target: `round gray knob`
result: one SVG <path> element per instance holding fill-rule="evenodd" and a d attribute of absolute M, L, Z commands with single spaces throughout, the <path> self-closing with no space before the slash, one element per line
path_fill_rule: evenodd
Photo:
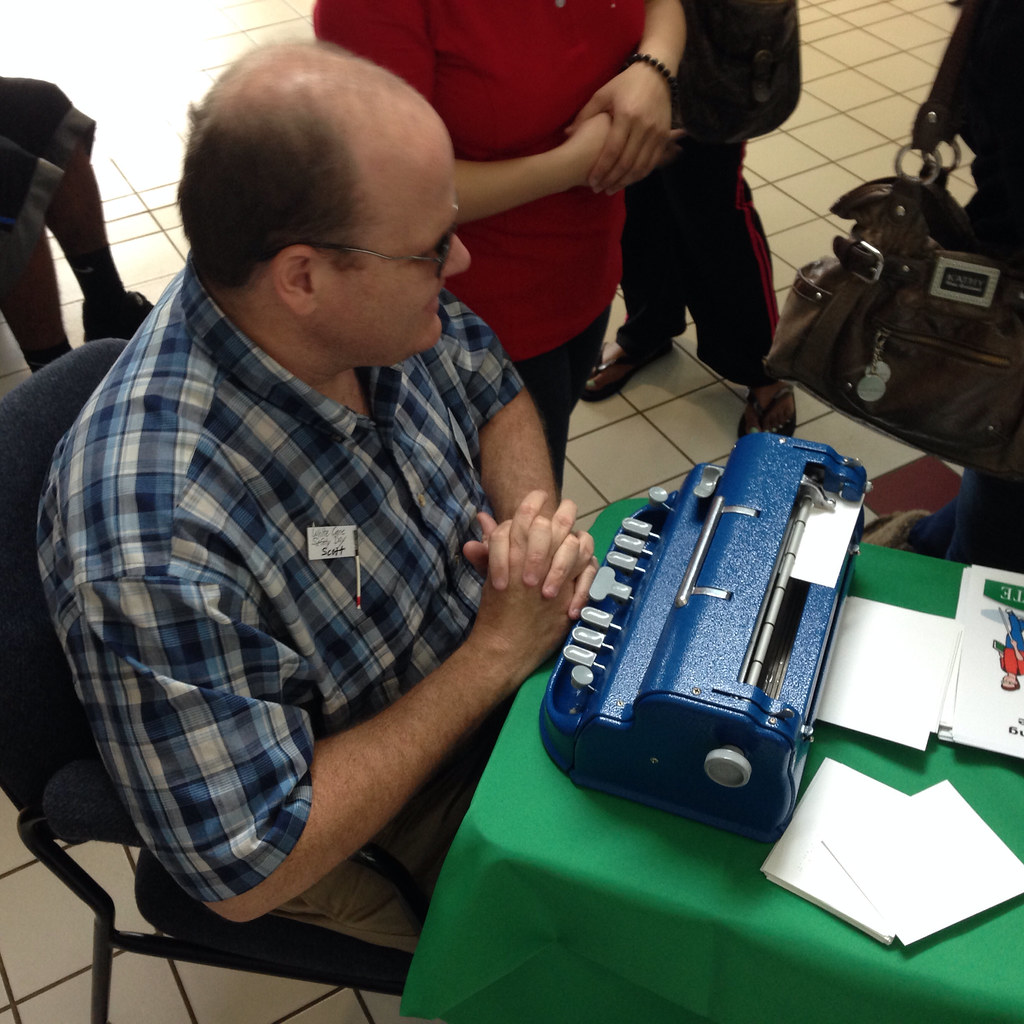
<path fill-rule="evenodd" d="M 707 775 L 713 782 L 728 788 L 739 788 L 747 784 L 752 774 L 751 765 L 740 749 L 730 745 L 711 750 L 707 755 L 704 762 L 704 769 Z"/>

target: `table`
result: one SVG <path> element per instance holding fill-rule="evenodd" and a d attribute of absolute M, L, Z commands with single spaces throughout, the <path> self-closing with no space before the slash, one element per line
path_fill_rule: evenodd
<path fill-rule="evenodd" d="M 445 864 L 402 1000 L 403 1013 L 464 1024 L 604 1024 L 820 1022 L 831 1024 L 944 1024 L 1024 1021 L 1024 898 L 1018 898 L 908 947 L 884 946 L 825 911 L 769 882 L 759 871 L 770 846 L 616 797 L 575 787 L 550 761 L 539 738 L 538 713 L 550 665 L 526 681 L 518 697 Z M 804 788 L 825 755 L 911 794 L 947 778 L 1018 856 L 1024 858 L 1024 761 L 931 740 L 924 753 L 819 722 L 803 779 Z M 952 618 L 962 565 L 864 545 L 856 563 L 851 594 Z M 640 505 L 635 501 L 617 503 L 604 512 L 593 529 L 599 552 L 605 549 L 620 519 Z"/>

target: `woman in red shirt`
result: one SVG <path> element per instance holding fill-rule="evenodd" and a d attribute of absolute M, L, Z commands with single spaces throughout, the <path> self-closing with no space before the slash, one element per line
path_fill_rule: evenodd
<path fill-rule="evenodd" d="M 621 273 L 620 239 L 624 218 L 622 187 L 650 172 L 663 158 L 670 138 L 672 92 L 668 69 L 677 68 L 686 38 L 680 0 L 522 0 L 514 4 L 449 0 L 318 0 L 314 12 L 316 35 L 375 61 L 405 78 L 431 102 L 448 127 L 455 150 L 460 236 L 473 256 L 470 268 L 458 276 L 457 295 L 490 324 L 520 371 L 542 417 L 560 483 L 569 417 L 602 343 L 610 304 Z"/>

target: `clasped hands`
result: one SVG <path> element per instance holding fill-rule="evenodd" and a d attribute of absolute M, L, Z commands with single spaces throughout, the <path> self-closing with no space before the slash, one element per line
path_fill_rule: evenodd
<path fill-rule="evenodd" d="M 466 542 L 462 553 L 487 580 L 495 591 L 503 592 L 520 585 L 528 590 L 539 589 L 540 596 L 547 601 L 553 601 L 571 588 L 567 608 L 568 617 L 575 620 L 586 603 L 589 589 L 597 570 L 592 537 L 587 532 L 574 530 L 577 511 L 576 503 L 563 499 L 552 515 L 544 514 L 548 496 L 540 490 L 528 493 L 511 518 L 500 524 L 486 512 L 478 515 L 484 539 Z"/>
<path fill-rule="evenodd" d="M 607 122 L 606 134 L 599 152 L 587 175 L 587 184 L 596 192 L 613 193 L 645 177 L 656 168 L 672 160 L 678 153 L 676 142 L 683 134 L 682 130 L 671 128 L 672 112 L 671 99 L 665 81 L 652 68 L 638 62 L 627 68 L 595 93 L 565 131 L 570 138 L 587 122 Z"/>

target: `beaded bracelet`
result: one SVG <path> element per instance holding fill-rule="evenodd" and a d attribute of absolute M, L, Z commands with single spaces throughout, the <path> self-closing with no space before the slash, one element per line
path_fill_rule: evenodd
<path fill-rule="evenodd" d="M 624 67 L 628 67 L 639 62 L 643 62 L 654 68 L 665 80 L 669 88 L 673 111 L 679 108 L 679 91 L 677 79 L 663 62 L 652 55 L 646 53 L 634 52 L 626 61 Z"/>

